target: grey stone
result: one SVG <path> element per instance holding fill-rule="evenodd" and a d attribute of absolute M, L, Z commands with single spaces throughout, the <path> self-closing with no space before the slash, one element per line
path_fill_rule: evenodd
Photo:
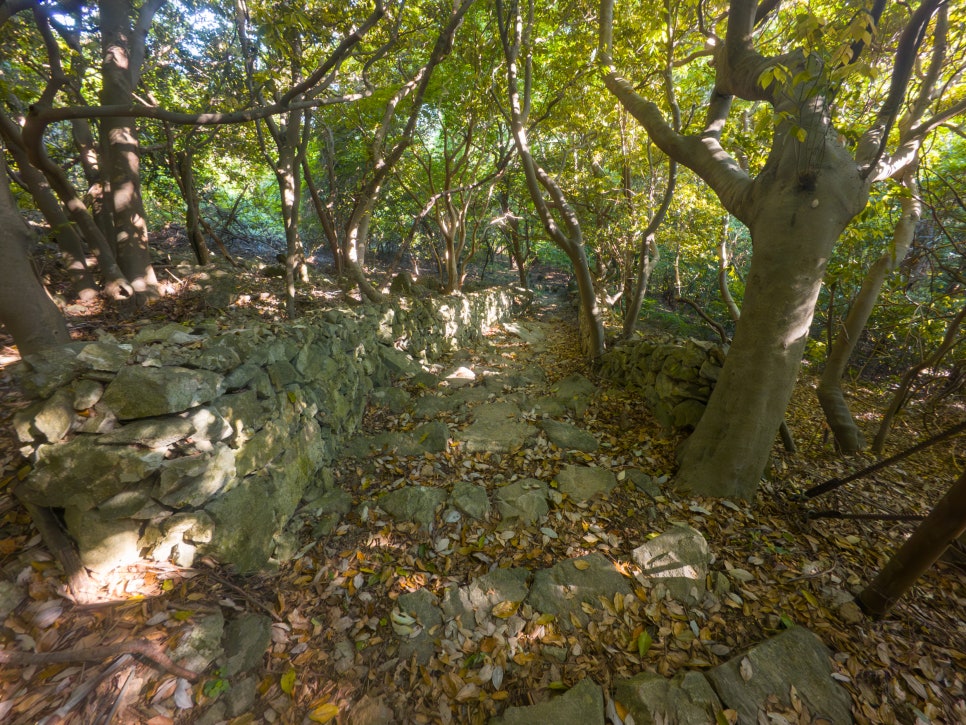
<path fill-rule="evenodd" d="M 583 679 L 565 693 L 548 701 L 525 707 L 512 706 L 507 708 L 502 716 L 489 719 L 489 725 L 535 725 L 539 723 L 558 725 L 605 725 L 604 701 L 602 689 L 590 679 Z"/>
<path fill-rule="evenodd" d="M 584 452 L 592 452 L 597 450 L 599 446 L 597 439 L 588 432 L 570 424 L 549 419 L 541 421 L 541 426 L 546 433 L 549 440 L 558 447 L 565 450 L 576 450 Z"/>
<path fill-rule="evenodd" d="M 698 400 L 692 399 L 687 399 L 675 404 L 671 410 L 671 416 L 674 427 L 679 428 L 695 428 L 703 415 L 706 408 L 706 404 Z"/>
<path fill-rule="evenodd" d="M 593 466 L 585 466 L 567 465 L 560 471 L 556 477 L 560 491 L 576 501 L 586 501 L 598 495 L 609 493 L 617 484 L 616 476 L 611 470 Z"/>
<path fill-rule="evenodd" d="M 851 723 L 851 699 L 847 691 L 831 677 L 832 671 L 829 661 L 829 652 L 820 639 L 807 629 L 795 626 L 719 666 L 707 671 L 706 676 L 713 686 L 725 708 L 738 710 L 740 722 L 758 722 L 766 700 L 771 695 L 777 696 L 782 703 L 790 705 L 789 691 L 792 685 L 813 717 L 823 717 L 835 725 Z"/>
<path fill-rule="evenodd" d="M 19 585 L 12 581 L 0 579 L 0 623 L 19 605 L 26 595 L 26 593 Z"/>
<path fill-rule="evenodd" d="M 495 570 L 472 581 L 468 585 L 461 587 L 449 587 L 444 596 L 442 609 L 447 618 L 459 620 L 461 627 L 469 630 L 492 621 L 492 609 L 503 602 L 521 603 L 527 596 L 529 591 L 528 582 L 530 575 L 528 570 L 520 568 L 495 569 Z"/>
<path fill-rule="evenodd" d="M 474 422 L 463 430 L 458 436 L 465 442 L 467 452 L 506 452 L 525 443 L 536 435 L 536 427 L 519 419 L 521 412 L 517 405 L 507 402 L 483 404 L 474 410 Z"/>
<path fill-rule="evenodd" d="M 211 454 L 203 454 L 166 461 L 162 468 L 156 494 L 157 498 L 166 505 L 175 508 L 198 507 L 234 483 L 236 474 L 235 463 L 235 451 L 223 443 L 218 443 Z"/>
<path fill-rule="evenodd" d="M 95 443 L 102 444 L 135 444 L 151 448 L 165 448 L 174 443 L 187 437 L 192 432 L 193 427 L 190 421 L 179 417 L 161 418 L 137 420 L 116 428 L 98 437 Z"/>
<path fill-rule="evenodd" d="M 189 412 L 186 418 L 189 422 L 192 430 L 191 434 L 197 444 L 201 441 L 212 443 L 229 438 L 234 431 L 230 423 L 216 411 L 207 407 L 200 407 Z"/>
<path fill-rule="evenodd" d="M 76 415 L 73 405 L 73 396 L 65 390 L 60 390 L 42 404 L 34 415 L 33 427 L 41 433 L 48 442 L 56 443 L 63 439 L 69 431 Z"/>
<path fill-rule="evenodd" d="M 377 404 L 385 407 L 393 413 L 398 414 L 406 410 L 410 405 L 412 401 L 411 395 L 404 389 L 396 387 L 382 387 L 373 389 L 371 396 L 372 400 Z"/>
<path fill-rule="evenodd" d="M 706 589 L 706 578 L 708 571 L 710 556 L 707 542 L 697 530 L 685 525 L 675 525 L 667 531 L 642 545 L 632 552 L 632 558 L 640 567 L 645 578 L 663 584 L 675 599 L 692 603 L 698 602 Z"/>
<path fill-rule="evenodd" d="M 238 447 L 235 463 L 237 476 L 242 477 L 259 469 L 276 459 L 286 448 L 292 435 L 292 431 L 276 420 L 268 420 L 262 429 L 258 431 Z"/>
<path fill-rule="evenodd" d="M 95 572 L 104 574 L 120 566 L 126 566 L 137 562 L 141 556 L 139 544 L 141 521 L 126 519 L 116 520 L 106 519 L 96 512 L 67 508 L 64 514 L 65 521 L 68 531 L 77 543 L 81 560 L 85 567 Z"/>
<path fill-rule="evenodd" d="M 73 408 L 78 411 L 87 410 L 94 407 L 103 395 L 104 387 L 99 381 L 88 379 L 80 379 L 75 382 L 73 388 Z"/>
<path fill-rule="evenodd" d="M 568 405 L 563 401 L 554 397 L 540 397 L 526 402 L 525 407 L 537 414 L 549 416 L 560 416 L 565 415 L 568 411 Z"/>
<path fill-rule="evenodd" d="M 188 626 L 186 632 L 170 655 L 172 659 L 183 667 L 197 673 L 201 673 L 216 659 L 223 655 L 221 644 L 225 623 L 223 616 L 219 608 L 213 612 L 200 617 Z"/>
<path fill-rule="evenodd" d="M 230 695 L 226 703 L 226 715 L 231 718 L 239 717 L 252 711 L 257 699 L 259 679 L 255 674 L 237 679 L 231 683 Z"/>
<path fill-rule="evenodd" d="M 275 390 L 281 390 L 298 380 L 299 374 L 293 365 L 287 360 L 282 359 L 274 362 L 267 366 L 266 371 Z"/>
<path fill-rule="evenodd" d="M 419 365 L 406 353 L 389 346 L 379 344 L 377 348 L 378 353 L 384 364 L 389 371 L 393 376 L 398 376 L 413 375 L 422 371 Z"/>
<path fill-rule="evenodd" d="M 652 476 L 638 469 L 627 469 L 626 474 L 636 488 L 649 496 L 650 498 L 655 499 L 662 495 L 662 490 Z"/>
<path fill-rule="evenodd" d="M 658 725 L 664 723 L 715 723 L 717 715 L 723 708 L 707 679 L 699 672 L 680 672 L 671 680 L 653 672 L 643 672 L 629 679 L 614 681 L 614 700 L 625 707 L 637 725 Z"/>
<path fill-rule="evenodd" d="M 442 489 L 425 486 L 408 486 L 390 492 L 378 499 L 378 505 L 393 518 L 399 521 L 413 521 L 428 529 L 432 529 L 435 519 L 435 511 L 445 502 L 446 494 Z"/>
<path fill-rule="evenodd" d="M 401 611 L 415 618 L 416 622 L 421 628 L 411 636 L 402 638 L 400 642 L 399 655 L 404 660 L 414 656 L 418 664 L 424 665 L 428 664 L 436 648 L 436 643 L 443 620 L 437 598 L 427 589 L 422 588 L 415 591 L 400 595 L 397 601 L 397 605 Z"/>
<path fill-rule="evenodd" d="M 121 369 L 105 391 L 103 400 L 114 412 L 120 420 L 154 417 L 183 411 L 191 407 L 211 401 L 221 393 L 222 375 L 208 371 L 176 367 L 159 368 L 138 366 L 126 366 Z"/>
<path fill-rule="evenodd" d="M 18 488 L 17 493 L 29 502 L 45 507 L 89 509 L 123 491 L 129 490 L 131 485 L 144 479 L 160 467 L 164 456 L 163 451 L 143 451 L 127 448 L 114 449 L 109 447 L 91 445 L 86 437 L 76 437 L 69 442 L 52 448 L 46 457 Z"/>
<path fill-rule="evenodd" d="M 612 602 L 615 594 L 629 594 L 632 590 L 627 580 L 606 557 L 596 552 L 579 558 L 562 561 L 550 568 L 537 572 L 534 577 L 528 601 L 533 608 L 541 612 L 555 615 L 559 626 L 567 632 L 571 627 L 570 617 L 574 616 L 584 625 L 590 620 L 582 607 L 584 603 L 600 608 L 601 598 Z"/>
<path fill-rule="evenodd" d="M 108 499 L 98 504 L 97 511 L 104 519 L 139 518 L 145 517 L 137 515 L 147 507 L 156 508 L 152 505 L 154 501 L 149 494 L 149 491 L 142 487 L 134 489 L 122 491 Z"/>
<path fill-rule="evenodd" d="M 105 405 L 100 401 L 94 407 L 91 415 L 83 420 L 76 432 L 88 434 L 100 434 L 108 432 L 114 429 L 117 425 L 117 419 L 113 412 Z"/>
<path fill-rule="evenodd" d="M 444 413 L 451 413 L 456 411 L 465 406 L 464 402 L 448 396 L 424 395 L 417 399 L 413 406 L 413 413 L 414 417 L 422 419 L 433 419 Z"/>
<path fill-rule="evenodd" d="M 78 354 L 77 359 L 94 370 L 116 372 L 125 365 L 132 349 L 131 345 L 123 345 L 106 342 L 93 342 L 85 345 Z"/>
<path fill-rule="evenodd" d="M 546 516 L 549 510 L 549 488 L 545 482 L 532 478 L 525 478 L 509 484 L 496 490 L 495 495 L 497 509 L 501 517 L 503 528 L 520 524 L 525 526 L 539 522 Z"/>
<path fill-rule="evenodd" d="M 535 326 L 528 326 L 522 323 L 514 321 L 515 322 L 508 322 L 503 324 L 504 329 L 508 332 L 518 337 L 524 342 L 532 345 L 545 341 L 545 336 L 543 332 Z"/>
<path fill-rule="evenodd" d="M 242 613 L 225 627 L 222 643 L 224 654 L 224 662 L 222 670 L 224 676 L 231 677 L 254 668 L 260 664 L 271 641 L 272 620 L 264 615 L 252 613 Z"/>
<path fill-rule="evenodd" d="M 223 344 L 216 344 L 205 348 L 194 358 L 193 363 L 195 367 L 203 368 L 221 373 L 228 373 L 232 371 L 241 363 L 241 359 L 238 353 L 232 348 Z"/>
<path fill-rule="evenodd" d="M 442 422 L 436 421 L 419 426 L 412 431 L 412 435 L 415 440 L 417 445 L 426 452 L 435 453 L 446 452 L 450 438 L 450 432 L 448 426 Z"/>
<path fill-rule="evenodd" d="M 206 339 L 204 334 L 192 334 L 192 329 L 177 323 L 169 323 L 162 326 L 150 326 L 140 331 L 134 338 L 135 344 L 144 345 L 160 342 L 177 345 L 198 342 Z"/>
<path fill-rule="evenodd" d="M 211 551 L 219 561 L 233 565 L 239 573 L 250 573 L 262 569 L 268 562 L 276 526 L 274 514 L 274 497 L 269 477 L 262 475 L 251 475 L 243 479 L 233 488 L 207 503 L 205 509 L 215 523 L 215 532 L 211 544 Z"/>
<path fill-rule="evenodd" d="M 87 369 L 87 365 L 77 359 L 78 351 L 89 343 L 70 343 L 66 345 L 23 356 L 21 363 L 12 367 L 12 371 L 18 383 L 32 398 L 47 398 L 57 389 L 71 382 L 82 370 Z"/>
<path fill-rule="evenodd" d="M 582 416 L 596 392 L 596 386 L 584 376 L 579 374 L 574 374 L 555 383 L 551 388 L 556 397 L 577 415 Z"/>
<path fill-rule="evenodd" d="M 454 485 L 450 501 L 454 506 L 472 518 L 478 520 L 483 520 L 488 516 L 491 508 L 486 489 L 481 486 L 469 482 L 461 481 Z"/>

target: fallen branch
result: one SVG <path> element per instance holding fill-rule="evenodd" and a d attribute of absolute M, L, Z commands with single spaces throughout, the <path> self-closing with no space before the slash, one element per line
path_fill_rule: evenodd
<path fill-rule="evenodd" d="M 111 645 L 41 653 L 0 650 L 0 664 L 29 665 L 43 665 L 59 663 L 90 662 L 98 662 L 123 654 L 139 655 L 171 674 L 195 683 L 200 677 L 200 673 L 195 673 L 173 662 L 159 645 L 145 640 L 135 640 Z"/>

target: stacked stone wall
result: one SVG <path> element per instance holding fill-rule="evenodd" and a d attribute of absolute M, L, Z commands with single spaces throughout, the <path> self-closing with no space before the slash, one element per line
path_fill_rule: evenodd
<path fill-rule="evenodd" d="M 252 322 L 241 329 L 221 330 L 215 320 L 195 329 L 175 324 L 147 327 L 129 341 L 80 342 L 23 359 L 15 373 L 20 384 L 36 401 L 15 416 L 16 433 L 34 469 L 17 488 L 17 495 L 29 503 L 59 511 L 85 565 L 98 572 L 144 559 L 191 565 L 199 555 L 208 555 L 243 572 L 255 571 L 285 556 L 284 529 L 309 486 L 326 481 L 327 468 L 347 438 L 358 430 L 370 391 L 419 370 L 419 365 L 478 340 L 487 328 L 507 318 L 527 299 L 517 291 L 493 289 L 470 294 L 424 299 L 403 299 L 377 306 L 329 310 L 289 323 Z"/>

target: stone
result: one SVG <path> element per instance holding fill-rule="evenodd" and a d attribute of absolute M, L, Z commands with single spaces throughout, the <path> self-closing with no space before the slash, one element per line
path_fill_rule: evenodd
<path fill-rule="evenodd" d="M 175 345 L 188 344 L 202 341 L 207 337 L 203 334 L 192 334 L 193 330 L 181 324 L 175 323 L 169 323 L 162 326 L 150 326 L 140 331 L 134 338 L 135 344 L 144 345 L 161 342 Z"/>
<path fill-rule="evenodd" d="M 118 344 L 98 341 L 86 344 L 78 353 L 77 360 L 85 364 L 94 370 L 116 372 L 120 370 L 126 363 L 133 347 L 128 344 Z"/>
<path fill-rule="evenodd" d="M 525 707 L 515 706 L 508 707 L 501 716 L 489 719 L 489 725 L 535 725 L 539 723 L 558 725 L 605 725 L 604 700 L 602 688 L 589 679 L 584 679 L 564 693 L 548 701 Z"/>
<path fill-rule="evenodd" d="M 396 387 L 383 387 L 379 388 L 374 388 L 371 393 L 371 398 L 374 403 L 385 407 L 393 413 L 398 414 L 404 412 L 410 405 L 412 401 L 412 397 L 406 390 Z"/>
<path fill-rule="evenodd" d="M 75 382 L 73 388 L 73 408 L 77 411 L 87 410 L 94 407 L 103 395 L 104 387 L 101 383 L 95 380 L 87 379 L 80 379 Z"/>
<path fill-rule="evenodd" d="M 203 349 L 193 360 L 193 366 L 221 373 L 229 373 L 239 366 L 241 359 L 237 351 L 227 345 L 221 344 L 215 344 Z"/>
<path fill-rule="evenodd" d="M 535 326 L 529 326 L 519 322 L 508 322 L 503 324 L 503 328 L 509 333 L 518 337 L 524 342 L 531 345 L 545 341 L 545 334 Z"/>
<path fill-rule="evenodd" d="M 201 673 L 216 659 L 223 656 L 221 642 L 225 626 L 225 620 L 219 608 L 213 612 L 199 617 L 187 626 L 187 631 L 180 639 L 177 646 L 170 653 L 170 658 L 183 667 L 196 673 Z"/>
<path fill-rule="evenodd" d="M 77 342 L 23 356 L 21 363 L 12 367 L 12 372 L 17 382 L 32 398 L 47 398 L 59 388 L 68 384 L 82 371 L 90 367 L 77 359 L 78 352 L 88 343 Z"/>
<path fill-rule="evenodd" d="M 592 452 L 598 449 L 599 443 L 595 437 L 588 432 L 570 424 L 556 421 L 550 419 L 546 419 L 541 422 L 541 426 L 546 433 L 549 440 L 558 447 L 565 450 L 576 450 L 584 452 Z"/>
<path fill-rule="evenodd" d="M 431 453 L 440 453 L 446 451 L 450 438 L 450 432 L 448 426 L 442 422 L 436 421 L 419 426 L 412 431 L 412 435 L 416 443 L 423 451 Z"/>
<path fill-rule="evenodd" d="M 528 582 L 531 572 L 522 568 L 499 568 L 472 581 L 464 587 L 450 587 L 445 593 L 442 606 L 443 613 L 450 619 L 458 619 L 462 628 L 469 630 L 493 621 L 491 612 L 495 606 L 504 602 L 521 603 L 527 596 L 529 591 Z"/>
<path fill-rule="evenodd" d="M 236 718 L 251 712 L 257 699 L 259 679 L 255 674 L 235 679 L 231 684 L 230 697 L 226 703 L 226 715 L 230 718 Z"/>
<path fill-rule="evenodd" d="M 413 360 L 411 356 L 388 345 L 379 344 L 376 348 L 377 352 L 383 363 L 392 375 L 396 377 L 401 377 L 407 375 L 415 375 L 423 371 L 419 365 Z"/>
<path fill-rule="evenodd" d="M 459 436 L 465 443 L 467 452 L 507 452 L 514 448 L 524 444 L 536 435 L 537 430 L 534 426 L 519 419 L 521 412 L 517 405 L 507 402 L 483 404 L 474 410 L 474 422 L 461 431 Z"/>
<path fill-rule="evenodd" d="M 578 416 L 582 416 L 586 410 L 590 401 L 596 392 L 596 386 L 584 376 L 579 374 L 574 374 L 555 383 L 551 388 L 554 395 Z"/>
<path fill-rule="evenodd" d="M 220 374 L 209 371 L 175 367 L 160 368 L 137 366 L 124 366 L 105 390 L 103 400 L 114 412 L 120 420 L 146 418 L 181 412 L 197 405 L 210 402 L 221 393 L 223 378 Z"/>
<path fill-rule="evenodd" d="M 435 511 L 445 502 L 446 494 L 442 489 L 425 486 L 406 486 L 386 494 L 378 499 L 378 506 L 387 512 L 393 518 L 398 521 L 412 521 L 426 528 L 431 530 L 435 521 Z"/>
<path fill-rule="evenodd" d="M 567 465 L 557 474 L 556 479 L 560 492 L 565 494 L 575 501 L 586 501 L 598 495 L 609 493 L 618 483 L 615 475 L 611 470 L 593 466 L 585 466 Z"/>
<path fill-rule="evenodd" d="M 75 412 L 73 404 L 73 397 L 67 390 L 60 390 L 47 400 L 41 404 L 40 408 L 34 414 L 32 424 L 35 429 L 41 433 L 48 442 L 56 443 L 60 441 L 67 435 L 75 418 Z"/>
<path fill-rule="evenodd" d="M 471 518 L 478 520 L 484 520 L 489 515 L 491 508 L 486 489 L 481 486 L 469 482 L 461 481 L 455 484 L 450 498 L 450 503 Z"/>
<path fill-rule="evenodd" d="M 687 525 L 675 525 L 667 531 L 642 545 L 632 552 L 632 559 L 641 567 L 643 578 L 663 584 L 675 599 L 693 604 L 698 602 L 706 589 L 706 580 L 710 559 L 708 544 L 700 532 Z"/>
<path fill-rule="evenodd" d="M 225 627 L 222 643 L 224 654 L 222 672 L 224 676 L 231 677 L 259 666 L 271 641 L 272 620 L 264 615 L 253 613 L 242 613 Z"/>
<path fill-rule="evenodd" d="M 637 469 L 627 469 L 625 472 L 627 477 L 637 489 L 643 492 L 653 499 L 663 495 L 660 487 L 653 477 L 641 470 Z"/>
<path fill-rule="evenodd" d="M 438 637 L 443 621 L 437 598 L 428 589 L 422 588 L 415 591 L 400 595 L 397 600 L 397 605 L 400 611 L 413 617 L 419 626 L 412 636 L 400 638 L 399 656 L 407 660 L 414 656 L 418 664 L 427 665 L 435 651 Z"/>
<path fill-rule="evenodd" d="M 432 419 L 436 418 L 442 414 L 455 412 L 465 406 L 465 402 L 449 396 L 427 395 L 423 395 L 415 401 L 413 408 L 413 416 L 420 419 Z"/>
<path fill-rule="evenodd" d="M 244 478 L 234 487 L 206 504 L 205 509 L 215 523 L 215 532 L 209 549 L 218 561 L 234 566 L 239 573 L 245 574 L 260 570 L 267 564 L 271 553 L 273 536 L 276 530 L 273 492 L 269 480 L 264 475 L 252 475 Z"/>
<path fill-rule="evenodd" d="M 528 601 L 535 610 L 555 615 L 559 627 L 568 632 L 571 628 L 570 616 L 574 616 L 585 625 L 589 620 L 587 615 L 581 605 L 586 604 L 599 608 L 601 604 L 600 598 L 613 602 L 615 594 L 625 595 L 632 591 L 627 580 L 606 557 L 596 552 L 584 556 L 559 562 L 552 567 L 537 572 L 534 576 Z"/>
<path fill-rule="evenodd" d="M 140 560 L 140 548 L 139 544 L 141 521 L 126 519 L 116 520 L 106 519 L 93 511 L 83 511 L 68 507 L 64 514 L 67 530 L 76 542 L 80 553 L 81 560 L 85 567 L 99 574 L 105 574 L 118 567 L 132 564 Z"/>
<path fill-rule="evenodd" d="M 137 420 L 116 428 L 98 437 L 95 442 L 99 444 L 113 444 L 122 445 L 135 444 L 150 448 L 166 448 L 172 444 L 185 438 L 193 431 L 192 423 L 188 420 L 178 417 L 169 417 Z"/>
<path fill-rule="evenodd" d="M 699 672 L 679 672 L 672 680 L 654 672 L 643 672 L 629 679 L 614 681 L 614 699 L 626 709 L 636 725 L 658 725 L 664 723 L 715 723 L 717 715 L 723 708 L 707 679 Z"/>
<path fill-rule="evenodd" d="M 851 723 L 851 699 L 847 691 L 831 677 L 830 653 L 818 637 L 804 627 L 794 626 L 725 663 L 705 672 L 725 708 L 737 710 L 739 721 L 753 723 L 765 718 L 765 703 L 769 696 L 775 696 L 786 706 L 790 705 L 789 688 L 793 687 L 813 718 L 820 717 L 836 725 Z"/>
<path fill-rule="evenodd" d="M 706 408 L 706 404 L 698 400 L 692 399 L 686 399 L 673 406 L 670 413 L 673 426 L 677 428 L 695 428 L 703 415 Z"/>
<path fill-rule="evenodd" d="M 90 509 L 146 478 L 160 467 L 164 458 L 164 451 L 144 451 L 123 447 L 114 451 L 111 447 L 90 445 L 90 439 L 79 435 L 65 444 L 50 448 L 46 457 L 17 489 L 17 495 L 36 505 L 57 508 Z"/>
<path fill-rule="evenodd" d="M 502 520 L 502 527 L 507 528 L 520 524 L 526 526 L 539 522 L 546 516 L 549 510 L 549 487 L 542 481 L 532 478 L 525 478 L 497 489 L 495 493 L 496 505 Z"/>
<path fill-rule="evenodd" d="M 155 495 L 164 504 L 173 508 L 199 507 L 235 482 L 235 451 L 223 443 L 218 443 L 212 453 L 174 459 L 165 462 L 162 468 Z"/>

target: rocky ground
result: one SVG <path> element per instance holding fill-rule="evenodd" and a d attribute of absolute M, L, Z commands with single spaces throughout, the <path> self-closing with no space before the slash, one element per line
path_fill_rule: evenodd
<path fill-rule="evenodd" d="M 869 622 L 851 600 L 915 524 L 812 518 L 786 495 L 869 462 L 839 459 L 824 440 L 809 384 L 802 384 L 788 416 L 801 448 L 795 458 L 776 449 L 771 473 L 754 508 L 736 502 L 680 498 L 669 486 L 678 436 L 660 428 L 634 395 L 598 382 L 577 355 L 569 306 L 563 297 L 548 296 L 525 319 L 488 332 L 487 345 L 461 353 L 372 396 L 364 434 L 349 444 L 340 465 L 326 472 L 292 523 L 292 560 L 275 572 L 242 579 L 208 561 L 192 570 L 152 567 L 122 572 L 103 586 L 100 603 L 77 605 L 65 597 L 58 567 L 11 496 L 0 497 L 0 610 L 3 614 L 2 652 L 72 652 L 63 660 L 0 665 L 0 718 L 5 722 L 196 722 L 483 723 L 498 715 L 510 722 L 566 721 L 546 710 L 555 700 L 574 716 L 581 700 L 599 701 L 611 723 L 630 723 L 627 680 L 643 673 L 723 672 L 728 662 L 745 682 L 755 680 L 759 660 L 748 649 L 807 627 L 831 650 L 834 675 L 857 722 L 966 722 L 966 627 L 962 619 L 966 595 L 962 570 L 949 563 L 937 564 L 883 622 Z M 843 511 L 926 511 L 952 481 L 963 452 L 960 442 L 893 468 L 834 495 L 821 506 Z M 828 713 L 795 690 L 765 704 L 773 722 L 818 722 Z M 683 551 L 682 535 L 698 555 L 669 569 L 659 564 L 664 553 Z M 22 470 L 13 455 L 4 455 L 4 491 Z M 202 675 L 192 683 L 159 652 Z M 733 723 L 738 713 L 731 707 L 720 717 Z"/>

